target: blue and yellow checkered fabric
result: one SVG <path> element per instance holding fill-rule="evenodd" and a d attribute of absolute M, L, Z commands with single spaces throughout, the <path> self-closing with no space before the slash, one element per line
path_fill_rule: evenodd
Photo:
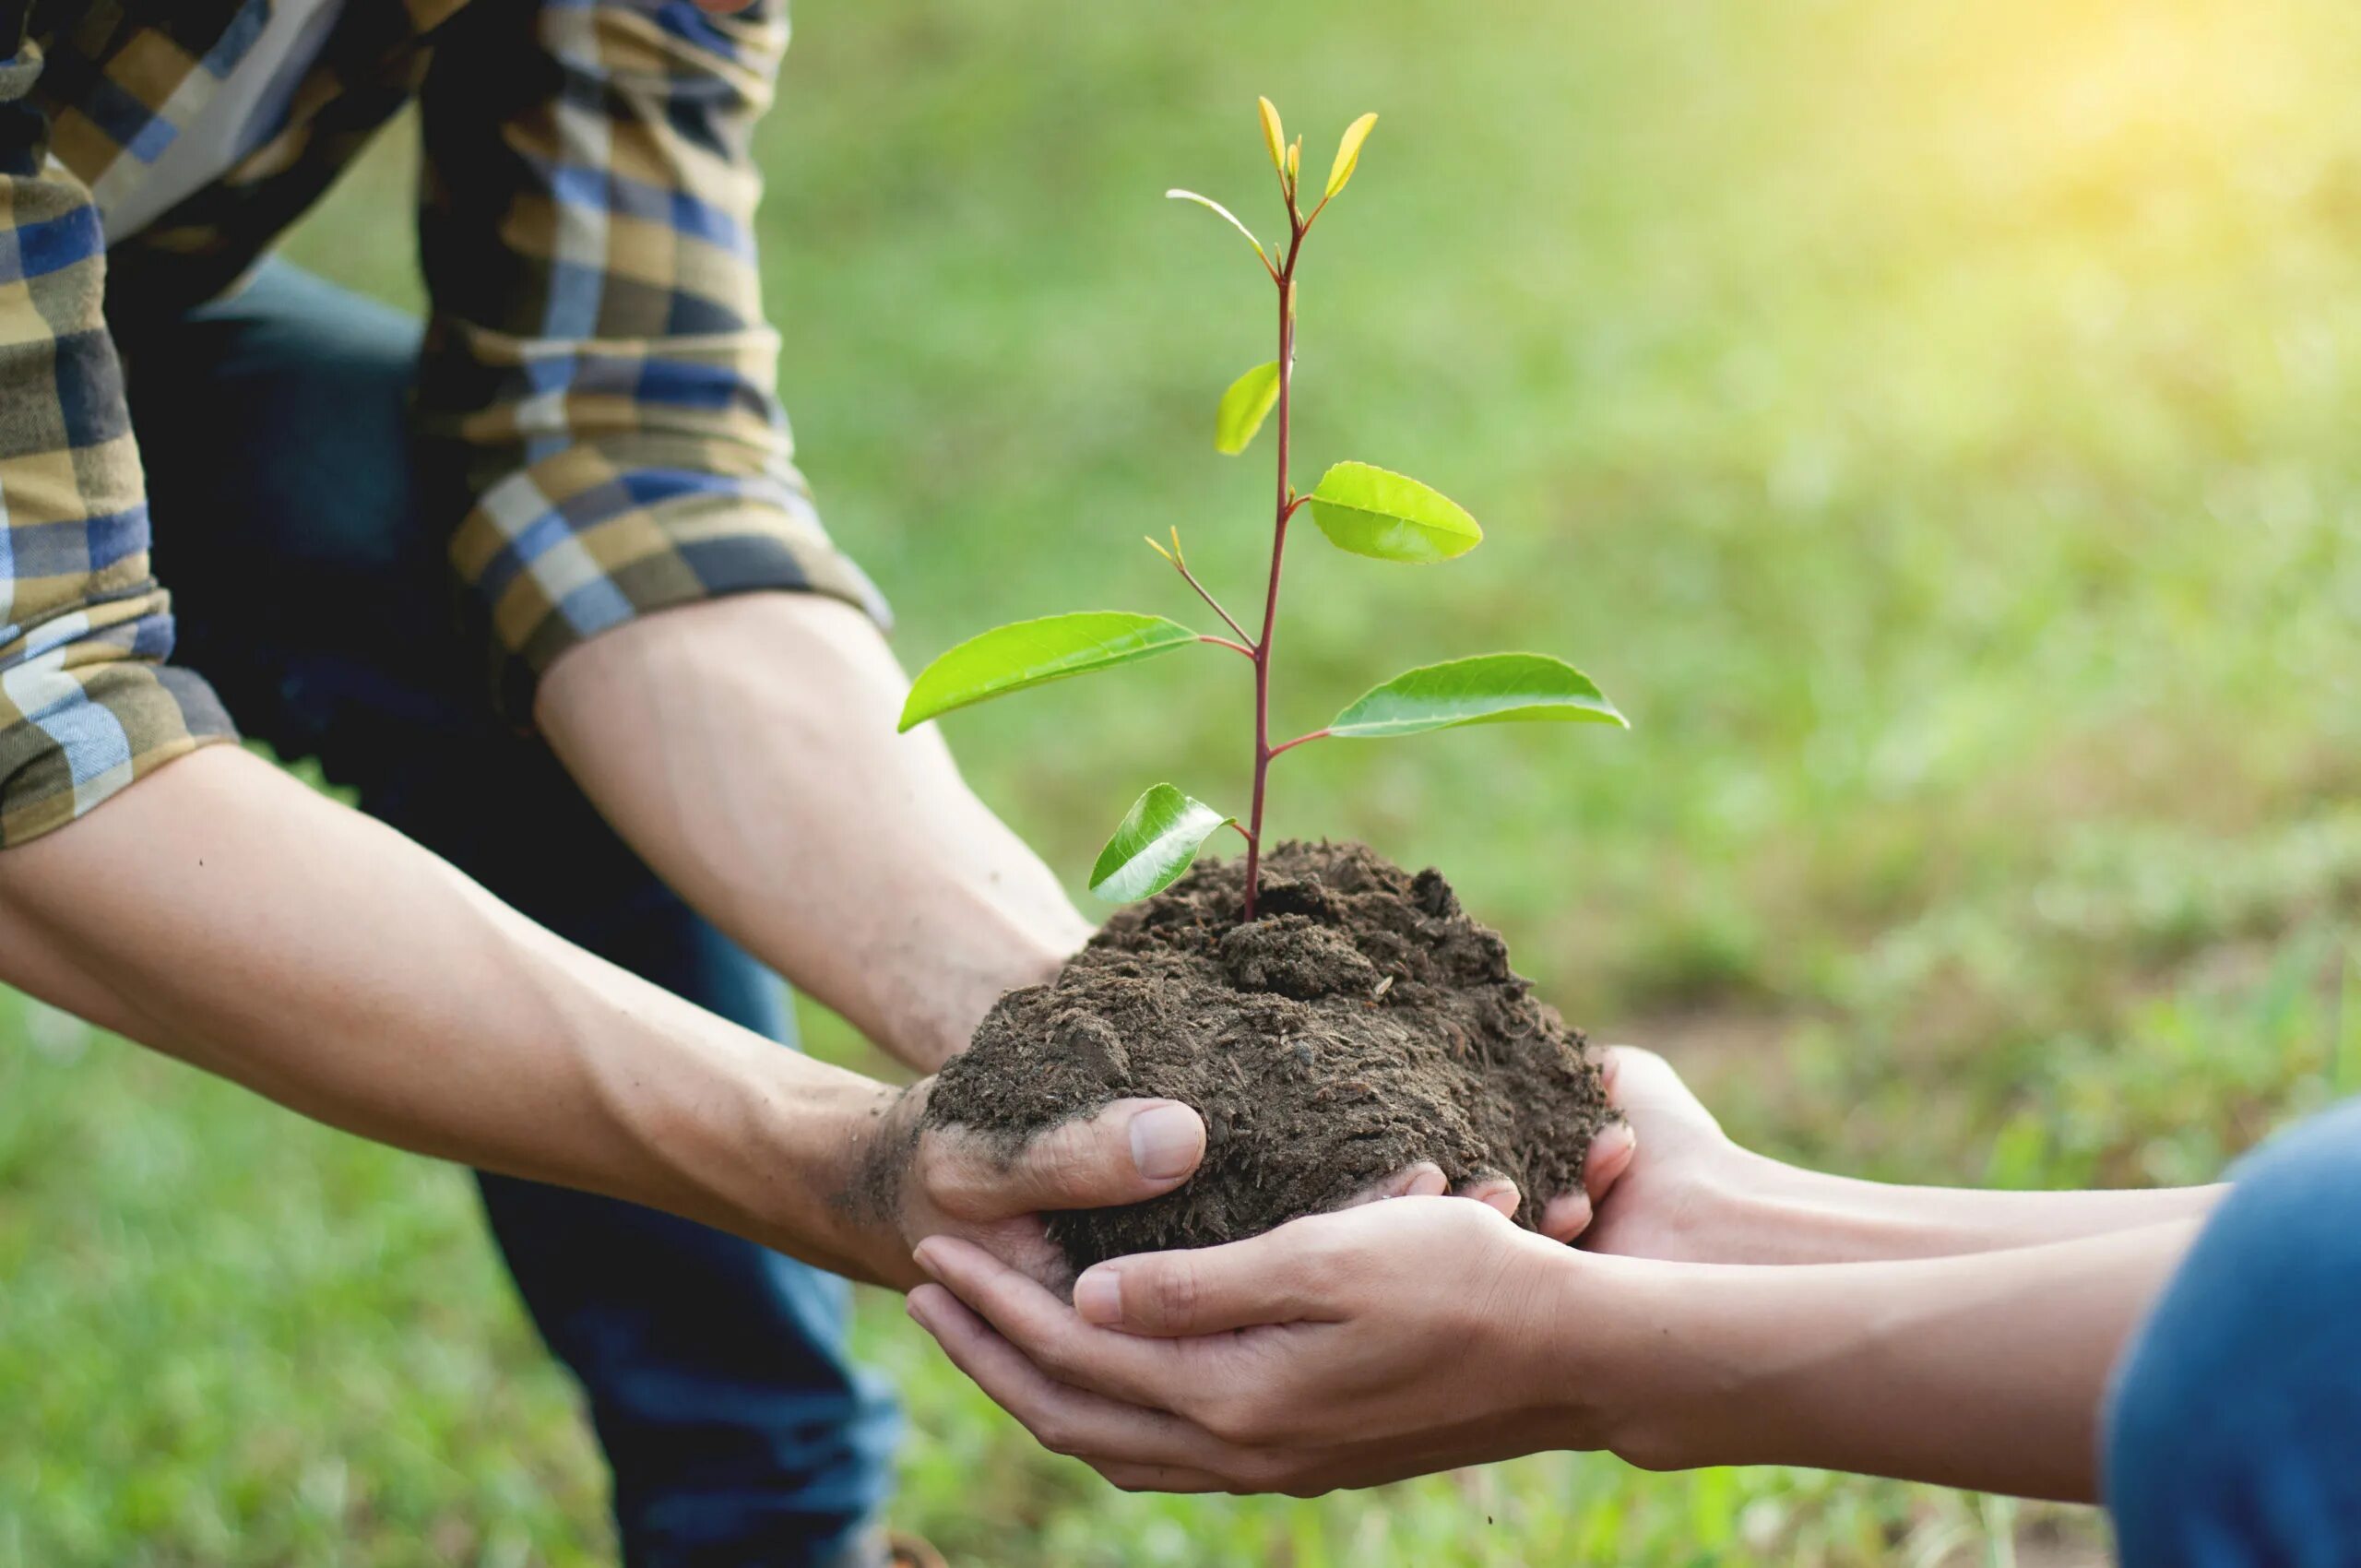
<path fill-rule="evenodd" d="M 884 613 L 866 577 L 827 541 L 798 470 L 773 385 L 777 339 L 762 315 L 753 233 L 760 181 L 748 148 L 788 37 L 779 0 L 723 18 L 678 0 L 347 0 L 275 131 L 233 170 L 108 253 L 102 215 L 239 68 L 273 0 L 14 0 L 1 5 L 0 164 L 0 848 L 61 826 L 169 759 L 234 732 L 203 680 L 169 663 L 174 636 L 168 593 L 150 570 L 148 515 L 108 318 L 181 310 L 230 289 L 398 108 L 415 98 L 425 147 L 420 244 L 432 309 L 417 408 L 430 496 L 451 528 L 450 554 L 498 703 L 522 722 L 540 673 L 574 644 L 653 610 L 752 588 L 819 590 Z"/>

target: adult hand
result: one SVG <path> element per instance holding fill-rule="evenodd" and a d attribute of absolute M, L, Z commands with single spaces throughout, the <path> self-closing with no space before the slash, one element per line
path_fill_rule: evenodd
<path fill-rule="evenodd" d="M 1850 1179 L 1783 1163 L 1735 1145 L 1663 1058 L 1631 1047 L 1615 1047 L 1605 1057 L 1610 1098 L 1639 1134 L 1639 1149 L 1581 1241 L 1585 1250 L 1672 1262 L 1753 1265 L 1826 1264 L 1949 1256 L 2049 1244 L 2203 1216 L 2222 1194 L 2220 1187 L 2116 1192 L 2004 1192 L 1897 1185 Z"/>
<path fill-rule="evenodd" d="M 1628 1114 L 1596 1130 L 1585 1154 L 1581 1188 L 1572 1192 L 1538 1195 L 1541 1206 L 1536 1226 L 1541 1234 L 1559 1242 L 1571 1243 L 1588 1229 L 1599 1206 L 1633 1165 L 1639 1140 L 1638 1129 Z M 1513 1219 L 1525 1198 L 1513 1182 L 1499 1176 L 1479 1176 L 1457 1188 L 1456 1194 L 1484 1202 Z M 1431 1165 L 1420 1165 L 1397 1177 L 1388 1189 L 1365 1194 L 1363 1202 L 1377 1196 L 1431 1195 L 1446 1190 L 1441 1171 Z M 1616 1053 L 1631 1048 L 1611 1048 L 1601 1063 L 1611 1100 L 1618 1061 Z"/>
<path fill-rule="evenodd" d="M 1050 1129 L 1014 1154 L 965 1129 L 922 1128 L 924 1109 L 934 1081 L 929 1077 L 874 1110 L 853 1176 L 844 1191 L 844 1206 L 876 1239 L 870 1251 L 877 1277 L 899 1285 L 916 1281 L 909 1253 L 919 1241 L 937 1233 L 963 1237 L 1062 1296 L 1073 1281 L 1072 1269 L 1045 1236 L 1042 1211 L 1109 1206 L 1144 1201 L 1176 1188 L 1194 1171 L 1204 1152 L 1205 1130 L 1197 1111 L 1174 1100 L 1127 1099 L 1112 1102 L 1094 1116 Z M 1593 1206 L 1631 1163 L 1631 1128 L 1618 1123 L 1595 1139 L 1584 1171 L 1585 1191 L 1553 1198 L 1545 1210 L 1542 1230 L 1555 1241 L 1570 1241 L 1590 1222 Z M 1442 1194 L 1447 1186 L 1439 1168 L 1421 1162 L 1362 1195 L 1359 1201 Z M 1517 1212 L 1521 1196 L 1513 1182 L 1479 1176 L 1459 1191 L 1505 1219 Z"/>
<path fill-rule="evenodd" d="M 2031 1496 L 2088 1500 L 2108 1370 L 2191 1243 L 2196 1218 L 1982 1254 L 1825 1265 L 1727 1266 L 1594 1256 L 1553 1244 L 1461 1198 L 1406 1198 L 1311 1218 L 1232 1246 L 1121 1258 L 1084 1274 L 1072 1308 L 970 1245 L 943 1237 L 921 1244 L 923 1264 L 943 1283 L 912 1291 L 908 1308 L 961 1367 L 1050 1448 L 1077 1455 L 1125 1489 L 1316 1493 L 1548 1448 L 1607 1449 L 1652 1469 L 1741 1463 L 1802 1465 Z"/>
<path fill-rule="evenodd" d="M 1552 1447 L 1608 1447 L 1622 1416 L 1617 1396 L 1641 1355 L 1595 1288 L 1619 1266 L 1586 1258 L 1511 1223 L 1489 1204 L 1415 1195 L 1306 1218 L 1232 1245 L 1123 1258 L 1091 1268 L 1075 1284 L 1074 1307 L 972 1243 L 941 1235 L 919 1244 L 918 1262 L 941 1283 L 912 1291 L 908 1309 L 965 1372 L 1051 1449 L 1078 1456 L 1125 1490 L 1323 1492 Z"/>
<path fill-rule="evenodd" d="M 1720 1261 L 1721 1240 L 1748 1190 L 1781 1167 L 1736 1145 L 1664 1057 L 1632 1046 L 1614 1046 L 1604 1052 L 1603 1065 L 1610 1100 L 1636 1135 L 1636 1149 L 1625 1150 L 1610 1195 L 1602 1195 L 1581 1241 L 1585 1250 L 1671 1261 Z M 1595 1194 L 1605 1189 L 1594 1181 Z"/>
<path fill-rule="evenodd" d="M 1546 1196 L 1536 1225 L 1541 1234 L 1556 1241 L 1571 1243 L 1588 1230 L 1609 1192 L 1620 1184 L 1634 1163 L 1641 1136 L 1639 1127 L 1628 1114 L 1596 1130 L 1585 1155 L 1582 1190 Z M 1616 1060 L 1611 1050 L 1601 1063 L 1612 1099 Z M 1515 1211 L 1513 1201 L 1503 1212 L 1513 1216 Z"/>
<path fill-rule="evenodd" d="M 933 1078 L 913 1085 L 876 1110 L 842 1202 L 858 1224 L 872 1234 L 872 1265 L 881 1279 L 906 1286 L 922 1277 L 911 1261 L 912 1247 L 928 1237 L 960 1237 L 1040 1287 L 1064 1290 L 1073 1272 L 1044 1232 L 1041 1211 L 1108 1206 L 1145 1201 L 1176 1188 L 1194 1170 L 1204 1152 L 1206 1132 L 1197 1112 L 1180 1102 L 1153 1099 L 1115 1100 L 1091 1118 L 1062 1123 L 1012 1152 L 967 1129 L 921 1126 Z"/>

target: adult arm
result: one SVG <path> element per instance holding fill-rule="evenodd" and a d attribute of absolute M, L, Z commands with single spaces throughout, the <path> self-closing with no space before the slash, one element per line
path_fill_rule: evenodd
<path fill-rule="evenodd" d="M 1079 1455 L 1120 1484 L 1165 1490 L 1324 1491 L 1547 1448 L 1608 1449 L 1651 1468 L 1743 1463 L 1795 1463 L 2065 1500 L 2092 1497 L 2099 1404 L 2118 1349 L 2191 1241 L 2192 1220 L 1969 1257 L 1820 1266 L 1738 1267 L 1591 1256 L 1555 1245 L 1463 1200 L 1406 1198 L 1300 1221 L 1230 1247 L 1121 1259 L 1084 1274 L 1072 1307 L 955 1239 L 924 1242 L 919 1259 L 942 1284 L 913 1292 L 908 1309 L 962 1368 L 1052 1447 Z"/>
<path fill-rule="evenodd" d="M 932 726 L 905 736 L 895 732 L 907 683 L 873 624 L 846 604 L 816 596 L 763 592 L 699 604 L 641 619 L 568 652 L 539 687 L 540 728 L 577 780 L 639 854 L 710 920 L 902 1060 L 928 1071 L 958 1050 L 1001 991 L 1048 980 L 1089 932 L 1049 870 L 966 787 Z"/>
<path fill-rule="evenodd" d="M 1186 1108 L 1121 1105 L 1003 1167 L 980 1151 L 917 1133 L 927 1087 L 901 1095 L 798 1059 L 550 937 L 423 851 L 229 747 L 230 721 L 197 676 L 172 666 L 169 601 L 151 574 L 139 467 L 104 316 L 104 235 L 89 193 L 49 155 L 46 125 L 30 106 L 42 51 L 30 41 L 0 64 L 0 193 L 25 261 L 0 310 L 0 979 L 354 1131 L 414 1148 L 671 1208 L 869 1278 L 908 1280 L 907 1238 L 955 1226 L 1046 1273 L 1053 1265 L 1027 1209 L 1133 1200 L 1169 1187 L 1193 1161 L 1203 1131 Z M 743 139 L 785 25 L 777 14 L 708 27 L 677 6 L 471 7 L 463 23 L 487 30 L 434 56 L 475 62 L 477 75 L 437 84 L 428 238 L 439 306 L 423 411 L 445 440 L 482 457 L 457 478 L 478 507 L 454 551 L 502 641 L 505 692 L 604 629 L 725 591 L 790 586 L 861 599 L 864 586 L 809 518 L 765 386 L 776 340 L 756 312 L 745 230 L 756 187 Z M 974 1023 L 987 988 L 1038 978 L 1081 933 L 1069 919 L 1021 920 L 897 971 L 921 995 L 934 1052 Z M 827 893 L 848 931 L 877 929 L 860 877 Z M 742 893 L 791 885 L 792 861 L 738 867 Z M 858 833 L 861 821 L 836 818 L 819 835 Z"/>
<path fill-rule="evenodd" d="M 936 736 L 895 734 L 906 684 L 878 630 L 879 596 L 822 529 L 774 389 L 780 335 L 765 321 L 758 258 L 762 172 L 753 142 L 789 37 L 785 5 L 763 0 L 735 16 L 706 16 L 679 0 L 470 6 L 448 24 L 421 94 L 428 175 L 421 218 L 421 257 L 433 306 L 418 396 L 428 504 L 455 523 L 451 557 L 504 708 L 540 730 L 625 838 L 702 913 L 902 1060 L 928 1071 L 956 1049 L 1003 989 L 1048 980 L 1089 932 L 1052 876 L 967 790 Z"/>
<path fill-rule="evenodd" d="M 338 1126 L 403 1147 L 640 1202 L 719 1226 L 857 1277 L 902 1284 L 913 1278 L 907 1240 L 953 1229 L 1049 1275 L 1055 1265 L 1030 1210 L 1137 1200 L 1171 1187 L 1193 1164 L 1203 1135 L 1193 1112 L 1157 1102 L 1127 1102 L 1042 1140 L 1012 1165 L 964 1141 L 918 1133 L 926 1086 L 906 1094 L 781 1050 L 552 936 L 413 844 L 232 747 L 188 755 L 77 822 L 0 855 L 0 979 Z"/>
<path fill-rule="evenodd" d="M 1761 1463 L 1794 1464 L 2064 1501 L 2095 1502 L 2099 1420 L 2108 1377 L 2123 1347 L 2194 1241 L 2200 1221 L 2180 1219 L 2040 1245 L 1963 1256 L 1819 1266 L 1738 1267 L 1608 1261 L 1636 1272 L 1626 1308 L 1685 1338 L 1678 1365 L 1659 1390 L 1636 1389 L 1614 1443 L 1621 1455 L 1651 1468 Z"/>
<path fill-rule="evenodd" d="M 1663 1057 L 1631 1047 L 1614 1047 L 1606 1057 L 1611 1096 L 1637 1134 L 1638 1151 L 1584 1235 L 1583 1246 L 1595 1251 L 1668 1260 L 1739 1264 L 1809 1264 L 1935 1257 L 2042 1245 L 2158 1224 L 2202 1218 L 2228 1189 L 2225 1186 L 2104 1191 L 2003 1191 L 1888 1184 L 1800 1169 L 1744 1149 L 1730 1139 Z"/>

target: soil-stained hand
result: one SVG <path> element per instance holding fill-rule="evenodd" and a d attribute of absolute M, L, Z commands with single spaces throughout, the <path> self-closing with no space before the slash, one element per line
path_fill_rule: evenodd
<path fill-rule="evenodd" d="M 1451 1197 L 1406 1196 L 1295 1221 L 1254 1239 L 1220 1247 L 1127 1257 L 1089 1269 L 1076 1284 L 1074 1307 L 974 1246 L 944 1237 L 924 1242 L 918 1257 L 941 1284 L 913 1290 L 908 1309 L 963 1370 L 1052 1450 L 1079 1456 L 1125 1490 L 1323 1492 L 1552 1447 L 1604 1447 L 1615 1424 L 1604 1397 L 1621 1380 L 1565 1360 L 1570 1284 L 1596 1265 L 1509 1222 L 1493 1206 Z M 1596 1357 L 1604 1363 L 1626 1347 L 1586 1313 Z"/>
<path fill-rule="evenodd" d="M 1012 1152 L 964 1129 L 922 1126 L 931 1077 L 905 1091 L 886 1111 L 860 1158 L 844 1203 L 864 1228 L 879 1231 L 879 1277 L 906 1286 L 923 1277 L 910 1257 L 914 1245 L 931 1236 L 966 1239 L 1038 1285 L 1064 1293 L 1073 1272 L 1043 1230 L 1042 1211 L 1097 1207 L 1145 1201 L 1176 1188 L 1195 1170 L 1205 1147 L 1205 1127 L 1195 1111 L 1176 1101 L 1135 1099 L 1113 1101 L 1090 1118 L 1062 1123 Z"/>

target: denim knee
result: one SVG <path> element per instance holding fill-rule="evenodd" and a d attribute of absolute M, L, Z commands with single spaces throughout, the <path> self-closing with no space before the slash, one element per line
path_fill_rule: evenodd
<path fill-rule="evenodd" d="M 2233 1185 L 2119 1363 L 2106 1419 L 2103 1475 L 2125 1568 L 2342 1568 L 2361 1563 L 2361 1101 L 2321 1114 L 2267 1145 L 2233 1171 Z"/>

